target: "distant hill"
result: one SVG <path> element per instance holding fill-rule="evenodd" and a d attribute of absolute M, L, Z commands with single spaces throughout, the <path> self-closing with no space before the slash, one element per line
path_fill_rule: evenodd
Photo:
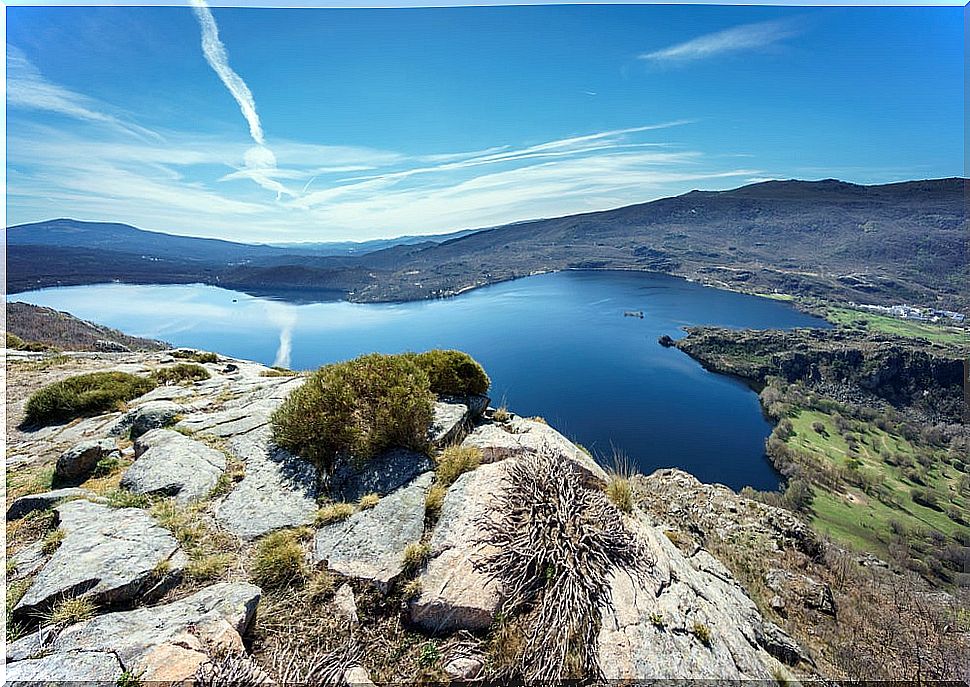
<path fill-rule="evenodd" d="M 16 336 L 27 342 L 38 343 L 64 350 L 85 351 L 108 350 L 161 350 L 172 347 L 167 343 L 155 340 L 131 336 L 117 330 L 76 318 L 71 314 L 44 307 L 16 302 L 6 303 L 6 320 L 7 332 Z"/>
<path fill-rule="evenodd" d="M 198 281 L 244 290 L 283 292 L 314 289 L 338 293 L 354 301 L 413 300 L 451 295 L 475 287 L 546 271 L 569 269 L 631 269 L 671 273 L 722 287 L 784 292 L 871 303 L 904 302 L 970 310 L 966 179 L 953 178 L 866 186 L 837 181 L 771 181 L 720 192 L 700 191 L 612 210 L 517 223 L 455 237 L 407 237 L 387 248 L 370 252 L 329 255 L 294 247 L 258 246 L 145 232 L 130 227 L 58 220 L 8 229 L 8 290 L 13 291 L 45 285 L 91 283 L 111 280 L 166 283 Z"/>

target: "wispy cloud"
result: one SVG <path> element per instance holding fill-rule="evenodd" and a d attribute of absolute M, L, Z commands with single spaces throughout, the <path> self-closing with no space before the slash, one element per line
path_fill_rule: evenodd
<path fill-rule="evenodd" d="M 237 177 L 246 177 L 268 190 L 275 191 L 278 200 L 282 195 L 297 195 L 278 181 L 276 172 L 277 158 L 267 145 L 253 95 L 246 83 L 230 66 L 227 51 L 219 36 L 218 27 L 212 14 L 204 0 L 191 0 L 192 6 L 201 28 L 202 36 L 202 49 L 208 63 L 226 87 L 239 106 L 242 113 L 248 124 L 251 137 L 256 145 L 247 150 L 244 156 L 244 166 L 235 172 Z"/>
<path fill-rule="evenodd" d="M 104 111 L 106 106 L 92 98 L 48 81 L 20 49 L 8 43 L 6 50 L 7 82 L 6 80 L 7 102 L 8 107 L 49 112 L 84 121 L 106 125 L 138 137 L 159 138 L 156 133 L 143 127 L 124 121 L 119 117 Z"/>
<path fill-rule="evenodd" d="M 740 25 L 720 31 L 703 35 L 685 42 L 640 55 L 641 59 L 659 63 L 680 63 L 704 59 L 728 53 L 733 53 L 751 50 L 758 50 L 800 34 L 800 28 L 792 20 L 778 20 Z"/>

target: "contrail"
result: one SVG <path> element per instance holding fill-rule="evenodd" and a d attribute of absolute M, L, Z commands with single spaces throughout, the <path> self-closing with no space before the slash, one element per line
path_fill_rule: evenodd
<path fill-rule="evenodd" d="M 211 12 L 204 0 L 189 0 L 202 29 L 202 48 L 207 61 L 222 81 L 236 101 L 249 125 L 251 137 L 258 145 L 266 145 L 264 136 L 252 93 L 244 81 L 229 65 L 227 52 L 219 37 L 218 28 Z"/>

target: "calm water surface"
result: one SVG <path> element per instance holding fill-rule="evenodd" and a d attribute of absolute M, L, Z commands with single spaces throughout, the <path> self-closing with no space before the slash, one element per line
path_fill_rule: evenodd
<path fill-rule="evenodd" d="M 604 458 L 622 450 L 645 473 L 666 466 L 680 466 L 705 481 L 767 489 L 777 487 L 778 477 L 764 455 L 763 443 L 771 428 L 761 414 L 757 396 L 739 381 L 709 373 L 683 353 L 657 345 L 659 335 L 683 336 L 682 326 L 699 324 L 759 328 L 826 326 L 822 321 L 798 312 L 781 302 L 712 289 L 667 276 L 641 273 L 596 271 L 547 274 L 488 287 L 447 300 L 365 305 L 342 302 L 303 303 L 261 298 L 208 286 L 144 286 L 115 284 L 49 289 L 13 295 L 10 299 L 48 306 L 136 335 L 163 339 L 174 344 L 217 351 L 231 356 L 305 369 L 375 351 L 390 353 L 439 347 L 466 350 L 483 364 L 493 380 L 493 405 L 504 403 L 518 414 L 542 416 L 558 429 Z M 624 311 L 643 311 L 643 319 L 624 316 Z"/>

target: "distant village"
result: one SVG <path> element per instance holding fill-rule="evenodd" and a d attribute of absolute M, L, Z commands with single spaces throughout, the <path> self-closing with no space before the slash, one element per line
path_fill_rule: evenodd
<path fill-rule="evenodd" d="M 908 320 L 937 323 L 947 320 L 957 323 L 964 323 L 966 314 L 952 311 L 906 305 L 898 305 L 886 306 L 850 303 L 852 307 Z"/>

